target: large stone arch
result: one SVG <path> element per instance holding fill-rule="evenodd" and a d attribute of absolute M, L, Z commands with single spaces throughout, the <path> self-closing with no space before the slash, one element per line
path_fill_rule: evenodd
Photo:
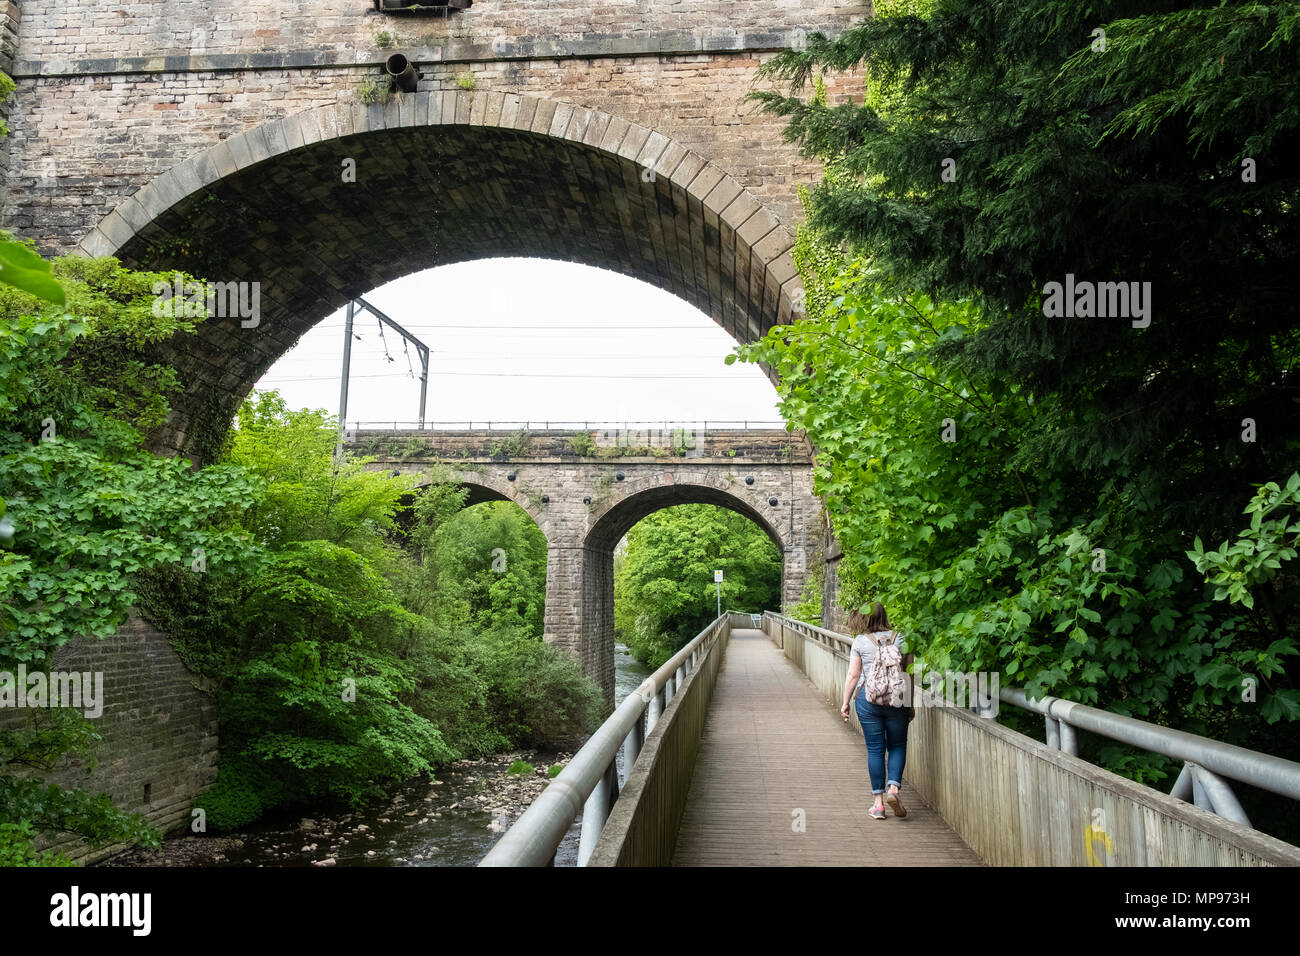
<path fill-rule="evenodd" d="M 780 551 L 786 550 L 791 530 L 766 502 L 761 487 L 751 487 L 718 473 L 703 473 L 680 477 L 673 471 L 662 471 L 617 484 L 616 492 L 592 511 L 584 547 L 611 549 L 641 519 L 664 508 L 680 504 L 712 504 L 734 511 L 750 519 L 768 535 Z"/>
<path fill-rule="evenodd" d="M 554 100 L 510 93 L 457 90 L 401 95 L 383 106 L 342 103 L 310 109 L 243 132 L 185 159 L 129 197 L 87 234 L 77 248 L 86 255 L 116 255 L 129 265 L 160 270 L 183 268 L 218 282 L 259 282 L 261 321 L 246 329 L 237 317 L 208 319 L 196 334 L 162 345 L 159 356 L 181 368 L 186 388 L 154 446 L 203 458 L 209 434 L 220 429 L 261 374 L 318 320 L 376 285 L 431 266 L 491 256 L 519 255 L 566 259 L 619 271 L 669 291 L 702 309 L 739 341 L 751 340 L 790 318 L 799 282 L 791 256 L 791 232 L 725 170 L 655 130 L 603 112 Z M 355 183 L 343 176 L 347 162 L 355 162 Z"/>
<path fill-rule="evenodd" d="M 723 507 L 747 517 L 768 535 L 782 555 L 782 592 L 801 591 L 806 573 L 804 558 L 807 546 L 804 532 L 792 522 L 782 522 L 764 497 L 762 488 L 754 489 L 716 473 L 701 472 L 680 477 L 670 470 L 629 482 L 592 513 L 581 547 L 581 655 L 585 672 L 597 677 L 609 696 L 613 685 L 614 649 L 614 549 L 619 540 L 642 518 L 665 508 L 683 504 L 709 504 Z"/>

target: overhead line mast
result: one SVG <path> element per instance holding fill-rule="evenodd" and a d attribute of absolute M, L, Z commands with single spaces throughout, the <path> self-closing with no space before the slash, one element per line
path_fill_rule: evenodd
<path fill-rule="evenodd" d="M 365 299 L 359 296 L 347 303 L 345 318 L 345 334 L 339 416 L 339 427 L 341 432 L 345 430 L 350 372 L 351 347 L 354 318 L 362 312 L 369 311 L 382 325 L 387 325 L 416 347 L 422 366 L 420 377 L 421 386 L 419 404 L 419 426 L 423 429 L 426 417 L 426 405 L 430 355 L 431 349 L 413 334 Z"/>

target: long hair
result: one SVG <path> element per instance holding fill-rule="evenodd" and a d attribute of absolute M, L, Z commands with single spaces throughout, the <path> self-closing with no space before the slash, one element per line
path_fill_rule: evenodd
<path fill-rule="evenodd" d="M 848 616 L 847 621 L 854 633 L 875 633 L 892 630 L 885 609 L 881 603 L 877 601 L 874 604 L 870 614 L 864 614 L 859 610 L 852 610 Z"/>

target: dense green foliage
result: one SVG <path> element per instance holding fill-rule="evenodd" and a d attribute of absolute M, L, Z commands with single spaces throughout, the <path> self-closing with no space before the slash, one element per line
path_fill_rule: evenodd
<path fill-rule="evenodd" d="M 487 502 L 456 513 L 440 525 L 424 551 L 428 579 L 422 583 L 431 605 L 428 612 L 435 621 L 451 627 L 467 625 L 479 630 L 495 630 L 503 627 L 539 638 L 543 632 L 547 554 L 546 538 L 526 512 L 509 502 Z"/>
<path fill-rule="evenodd" d="M 600 693 L 571 658 L 540 641 L 546 547 L 527 515 L 492 508 L 461 511 L 463 491 L 437 483 L 413 500 L 409 483 L 336 456 L 336 424 L 322 412 L 293 412 L 273 393 L 244 404 L 223 461 L 201 469 L 145 451 L 146 436 L 163 421 L 182 381 L 175 370 L 148 358 L 153 344 L 195 327 L 202 318 L 153 314 L 153 285 L 173 277 L 124 270 L 116 261 L 69 258 L 52 263 L 65 305 L 44 301 L 16 283 L 0 284 L 0 670 L 47 666 L 51 653 L 70 638 L 110 635 L 136 605 L 175 638 L 181 656 L 220 694 L 223 749 L 219 781 L 200 802 L 211 828 L 241 826 L 276 806 L 311 800 L 363 801 L 384 787 L 463 755 L 478 756 L 515 745 L 565 742 L 591 728 L 601 709 Z M 96 732 L 81 715 L 52 710 L 0 731 L 0 863 L 37 865 L 67 861 L 33 848 L 36 837 L 71 831 L 95 846 L 127 841 L 155 844 L 159 836 L 139 817 L 117 811 L 105 796 L 49 786 L 42 778 L 68 757 L 93 767 Z M 510 561 L 493 567 L 494 547 Z"/>
<path fill-rule="evenodd" d="M 290 411 L 276 393 L 261 393 L 242 406 L 227 462 L 260 478 L 264 488 L 244 517 L 267 547 L 267 560 L 255 575 L 207 581 L 177 602 L 175 574 L 158 580 L 149 605 L 161 624 L 181 639 L 186 660 L 221 685 L 222 776 L 200 803 L 211 827 L 240 827 L 275 806 L 326 799 L 357 803 L 383 794 L 383 783 L 403 780 L 461 756 L 478 756 L 515 745 L 559 742 L 589 730 L 600 711 L 600 694 L 572 660 L 540 641 L 540 607 L 544 598 L 545 542 L 521 509 L 496 503 L 461 511 L 463 489 L 438 484 L 412 503 L 404 532 L 398 520 L 411 496 L 410 479 L 364 469 L 364 460 L 337 460 L 335 424 L 323 411 Z M 199 617 L 186 617 L 189 608 L 206 609 Z"/>
<path fill-rule="evenodd" d="M 722 608 L 768 610 L 780 606 L 782 565 L 780 552 L 770 538 L 746 516 L 712 505 L 695 504 L 671 507 L 645 517 L 626 534 L 626 551 L 616 556 L 615 581 L 615 629 L 637 658 L 656 669 L 715 618 L 718 609 L 713 570 L 723 569 Z"/>
<path fill-rule="evenodd" d="M 14 286 L 0 286 L 0 670 L 47 667 L 51 653 L 75 635 L 101 637 L 117 629 L 138 597 L 139 574 L 152 566 L 188 566 L 197 550 L 214 569 L 253 561 L 256 549 L 232 521 L 254 487 L 248 476 L 228 466 L 193 473 L 187 463 L 158 458 L 142 450 L 145 432 L 165 415 L 167 394 L 179 385 L 173 371 L 148 362 L 148 345 L 193 326 L 193 321 L 152 316 L 150 288 L 161 276 L 125 271 L 115 261 L 74 258 L 56 261 L 52 271 L 64 290 L 63 308 Z M 157 841 L 139 818 L 115 811 L 105 797 L 44 785 L 42 778 L 65 753 L 93 765 L 93 726 L 77 713 L 29 712 L 26 725 L 0 730 L 0 825 L 4 832 L 2 855 L 9 862 L 58 862 L 57 855 L 35 853 L 30 842 L 35 835 L 74 832 L 94 846 L 130 840 Z"/>
<path fill-rule="evenodd" d="M 819 448 L 816 479 L 846 554 L 839 571 L 846 605 L 879 598 L 937 669 L 999 670 L 1014 683 L 1280 754 L 1296 753 L 1287 723 L 1300 717 L 1296 551 L 1300 447 L 1300 335 L 1292 265 L 1300 253 L 1300 92 L 1293 81 L 1300 52 L 1300 5 L 1110 2 L 1094 9 L 1060 0 L 938 0 L 884 13 L 831 41 L 820 36 L 774 60 L 767 72 L 793 81 L 792 94 L 757 93 L 765 108 L 789 117 L 788 137 L 826 163 L 826 176 L 806 197 L 808 222 L 795 251 L 806 289 L 806 319 L 740 351 L 779 370 L 783 411 Z M 1151 282 L 1149 322 L 1050 315 L 1044 297 L 1069 274 L 1083 281 Z M 1098 759 L 1137 779 L 1161 779 L 1169 761 L 1100 745 Z M 866 76 L 865 101 L 831 106 L 822 76 L 854 67 Z M 817 88 L 805 99 L 798 88 L 811 77 Z"/>

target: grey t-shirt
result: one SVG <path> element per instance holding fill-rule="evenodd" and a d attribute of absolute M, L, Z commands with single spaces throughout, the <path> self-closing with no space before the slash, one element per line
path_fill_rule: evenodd
<path fill-rule="evenodd" d="M 854 697 L 860 692 L 876 655 L 876 644 L 865 634 L 860 634 L 855 637 L 851 647 L 851 656 L 858 656 L 862 663 L 861 673 L 854 691 Z M 893 645 L 900 648 L 900 654 L 906 654 L 905 643 L 901 634 L 895 631 Z M 887 642 L 889 631 L 875 632 L 875 638 L 883 644 Z"/>

